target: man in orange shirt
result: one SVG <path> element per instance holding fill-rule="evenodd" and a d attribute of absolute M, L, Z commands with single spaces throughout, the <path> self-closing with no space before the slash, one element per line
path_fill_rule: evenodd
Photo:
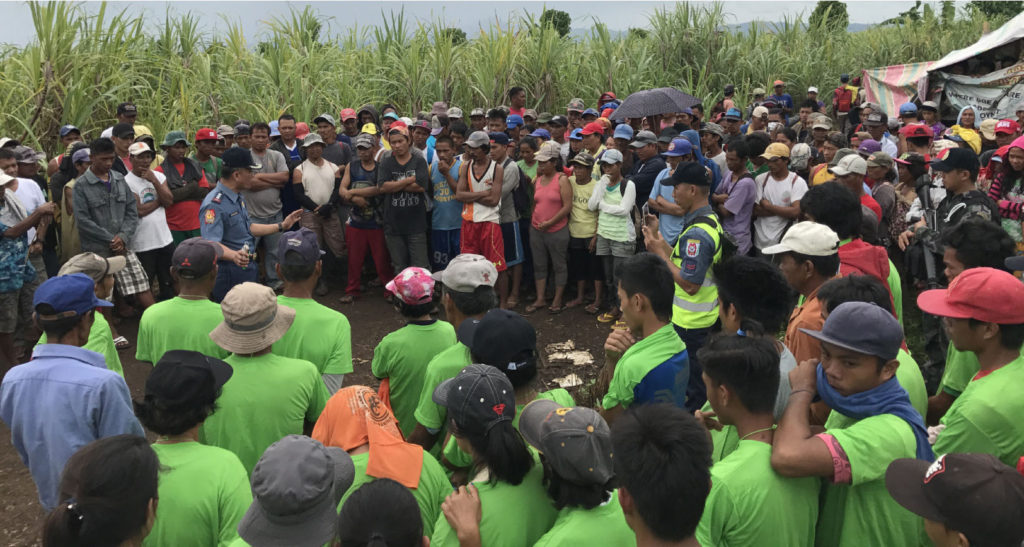
<path fill-rule="evenodd" d="M 799 363 L 809 359 L 819 360 L 820 355 L 820 342 L 799 329 L 820 330 L 824 323 L 821 314 L 821 304 L 817 297 L 817 292 L 820 286 L 837 275 L 839 268 L 839 237 L 833 230 L 824 225 L 811 222 L 800 222 L 789 229 L 779 244 L 765 248 L 762 252 L 767 255 L 774 255 L 774 261 L 780 268 L 790 286 L 802 295 L 802 303 L 793 310 L 787 326 L 784 343 Z"/>

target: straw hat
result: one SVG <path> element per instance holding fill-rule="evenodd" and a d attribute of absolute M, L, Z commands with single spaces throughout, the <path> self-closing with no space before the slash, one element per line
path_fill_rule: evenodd
<path fill-rule="evenodd" d="M 232 288 L 223 299 L 221 306 L 224 319 L 210 334 L 210 338 L 220 347 L 235 354 L 251 354 L 264 349 L 281 339 L 293 323 L 296 313 L 292 308 L 279 305 L 273 290 L 257 283 L 245 282 Z"/>

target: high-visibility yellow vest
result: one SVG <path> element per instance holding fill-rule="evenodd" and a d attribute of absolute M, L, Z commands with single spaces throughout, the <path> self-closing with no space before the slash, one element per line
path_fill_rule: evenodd
<path fill-rule="evenodd" d="M 721 224 L 716 215 L 701 216 L 685 228 L 679 237 L 671 258 L 674 265 L 681 268 L 686 236 L 690 230 L 699 229 L 705 231 L 713 239 L 715 251 L 712 263 L 707 270 L 699 290 L 692 295 L 688 293 L 676 283 L 672 319 L 673 324 L 686 329 L 698 329 L 712 326 L 718 318 L 719 312 L 718 290 L 713 277 L 712 267 L 721 260 L 723 253 L 722 239 L 723 233 Z"/>

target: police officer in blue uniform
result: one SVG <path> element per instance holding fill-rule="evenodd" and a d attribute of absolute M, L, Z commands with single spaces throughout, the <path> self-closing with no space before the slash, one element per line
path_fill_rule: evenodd
<path fill-rule="evenodd" d="M 247 281 L 258 282 L 257 265 L 250 264 L 255 246 L 254 236 L 264 236 L 290 229 L 300 218 L 302 210 L 297 210 L 277 224 L 255 224 L 251 223 L 241 192 L 250 188 L 254 170 L 261 168 L 254 161 L 250 152 L 244 148 L 234 147 L 225 151 L 222 156 L 223 165 L 220 182 L 203 200 L 199 213 L 202 238 L 220 244 L 224 249 L 211 299 L 218 304 L 233 286 Z"/>

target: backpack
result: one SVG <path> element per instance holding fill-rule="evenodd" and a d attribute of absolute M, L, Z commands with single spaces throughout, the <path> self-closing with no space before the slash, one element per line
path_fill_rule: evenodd
<path fill-rule="evenodd" d="M 510 158 L 506 158 L 506 160 L 503 164 L 503 168 L 507 168 L 509 164 L 514 165 L 519 174 L 519 180 L 511 194 L 515 211 L 520 218 L 524 218 L 531 215 L 529 189 L 531 180 L 527 174 Z"/>
<path fill-rule="evenodd" d="M 836 102 L 837 107 L 836 108 L 837 112 L 843 112 L 841 113 L 849 112 L 852 106 L 853 100 L 853 91 L 845 86 L 838 87 L 835 92 Z"/>
<path fill-rule="evenodd" d="M 724 261 L 736 255 L 739 247 L 732 235 L 727 231 L 722 228 L 720 232 L 719 243 L 722 250 L 722 255 L 719 262 Z M 680 233 L 680 240 L 690 227 L 699 224 L 709 227 L 709 231 L 719 231 L 720 225 L 717 215 L 704 215 L 697 217 L 685 226 Z M 717 253 L 717 247 L 714 252 Z"/>

